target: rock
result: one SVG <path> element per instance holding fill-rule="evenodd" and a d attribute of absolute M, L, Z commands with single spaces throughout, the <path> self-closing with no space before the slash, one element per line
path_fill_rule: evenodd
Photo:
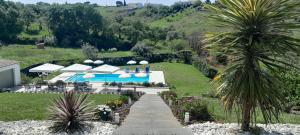
<path fill-rule="evenodd" d="M 191 129 L 194 134 L 195 135 L 241 135 L 250 135 L 250 133 L 248 132 L 243 132 L 239 130 L 240 128 L 240 126 L 238 124 L 234 123 L 226 123 L 224 124 L 207 122 L 206 123 L 196 124 L 189 125 L 184 128 L 186 128 Z M 261 134 L 264 135 L 276 135 L 280 134 L 285 135 L 300 135 L 300 125 L 290 124 L 270 124 L 266 126 L 267 125 L 262 124 L 258 124 L 256 125 L 262 129 Z"/>
<path fill-rule="evenodd" d="M 21 121 L 5 122 L 1 122 L 0 120 L 0 135 L 4 134 L 5 135 L 33 135 L 31 134 L 38 135 L 55 135 L 49 131 L 48 128 L 49 127 L 51 126 L 53 122 L 51 121 Z M 91 129 L 90 132 L 84 132 L 84 134 L 89 135 L 99 134 L 100 135 L 111 135 L 115 128 L 117 128 L 117 126 L 111 124 L 99 122 L 88 122 L 92 124 L 94 128 Z M 65 133 L 61 133 L 58 135 L 66 135 Z"/>

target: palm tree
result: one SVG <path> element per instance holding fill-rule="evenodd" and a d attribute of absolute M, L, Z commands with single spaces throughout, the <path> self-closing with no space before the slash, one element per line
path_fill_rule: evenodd
<path fill-rule="evenodd" d="M 260 110 L 266 123 L 271 123 L 274 119 L 278 120 L 279 116 L 284 104 L 284 97 L 279 89 L 280 81 L 275 76 L 273 72 L 278 69 L 284 69 L 293 66 L 289 53 L 293 52 L 299 55 L 300 49 L 300 39 L 292 37 L 292 30 L 300 27 L 299 22 L 294 21 L 294 18 L 300 14 L 295 13 L 295 8 L 300 5 L 299 1 L 283 0 L 219 0 L 220 4 L 225 8 L 221 8 L 211 5 L 205 5 L 211 10 L 216 13 L 213 17 L 216 21 L 220 23 L 222 27 L 227 27 L 228 31 L 214 36 L 209 40 L 211 44 L 208 47 L 212 49 L 221 50 L 228 55 L 232 57 L 231 62 L 224 72 L 218 76 L 218 94 L 220 94 L 226 110 L 230 112 L 235 109 L 241 116 L 241 126 L 242 130 L 246 131 L 250 130 L 250 122 L 255 123 L 256 117 L 256 112 Z M 240 115 L 238 115 L 238 119 L 240 122 Z"/>

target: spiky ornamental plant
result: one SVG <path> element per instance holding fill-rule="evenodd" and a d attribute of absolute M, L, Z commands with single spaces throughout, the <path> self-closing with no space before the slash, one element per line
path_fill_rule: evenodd
<path fill-rule="evenodd" d="M 92 126 L 91 125 L 85 122 L 92 119 L 94 115 L 91 110 L 90 106 L 91 102 L 87 102 L 87 99 L 88 95 L 76 95 L 75 92 L 67 92 L 61 97 L 59 97 L 53 100 L 53 105 L 49 107 L 50 115 L 50 120 L 54 120 L 54 124 L 49 128 L 52 132 L 57 133 L 61 132 L 72 133 L 78 132 L 80 133 L 84 132 L 84 130 L 88 129 Z"/>
<path fill-rule="evenodd" d="M 274 119 L 278 120 L 280 112 L 284 104 L 284 98 L 279 88 L 280 82 L 271 72 L 278 69 L 285 69 L 293 66 L 292 59 L 288 53 L 293 52 L 299 55 L 300 49 L 300 40 L 293 37 L 292 32 L 293 29 L 299 28 L 300 24 L 293 19 L 300 14 L 295 12 L 295 8 L 300 6 L 299 1 L 283 0 L 218 0 L 225 8 L 221 8 L 211 5 L 205 5 L 211 10 L 217 14 L 211 18 L 216 19 L 216 22 L 220 22 L 222 27 L 227 27 L 229 31 L 214 36 L 208 40 L 211 44 L 206 47 L 222 51 L 228 55 L 233 56 L 232 63 L 230 63 L 224 72 L 217 77 L 219 86 L 218 89 L 226 110 L 230 112 L 235 109 L 239 110 L 238 113 L 243 117 L 238 116 L 242 130 L 246 131 L 250 130 L 250 122 L 255 123 L 256 117 L 256 113 L 260 110 L 266 123 L 271 123 Z"/>

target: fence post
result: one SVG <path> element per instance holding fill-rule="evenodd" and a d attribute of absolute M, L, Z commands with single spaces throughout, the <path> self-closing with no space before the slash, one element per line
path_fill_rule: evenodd
<path fill-rule="evenodd" d="M 115 121 L 114 119 L 115 123 L 119 124 L 120 122 L 120 118 L 119 113 L 115 113 Z"/>
<path fill-rule="evenodd" d="M 189 119 L 190 115 L 189 117 L 189 112 L 185 112 L 184 121 L 184 123 L 189 123 L 190 117 Z"/>
<path fill-rule="evenodd" d="M 173 100 L 169 99 L 169 106 L 172 106 L 172 101 Z"/>
<path fill-rule="evenodd" d="M 128 104 L 131 105 L 132 103 L 132 101 L 130 97 L 128 99 Z"/>

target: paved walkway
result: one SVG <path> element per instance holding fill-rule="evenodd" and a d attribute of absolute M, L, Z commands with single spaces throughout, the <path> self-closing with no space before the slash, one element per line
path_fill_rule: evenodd
<path fill-rule="evenodd" d="M 113 134 L 116 135 L 192 135 L 191 131 L 187 129 L 183 129 L 181 125 L 173 115 L 170 109 L 158 95 L 154 94 L 147 94 L 143 96 L 142 96 L 139 101 L 138 101 L 131 107 L 129 115 L 127 117 L 123 123 Z"/>

